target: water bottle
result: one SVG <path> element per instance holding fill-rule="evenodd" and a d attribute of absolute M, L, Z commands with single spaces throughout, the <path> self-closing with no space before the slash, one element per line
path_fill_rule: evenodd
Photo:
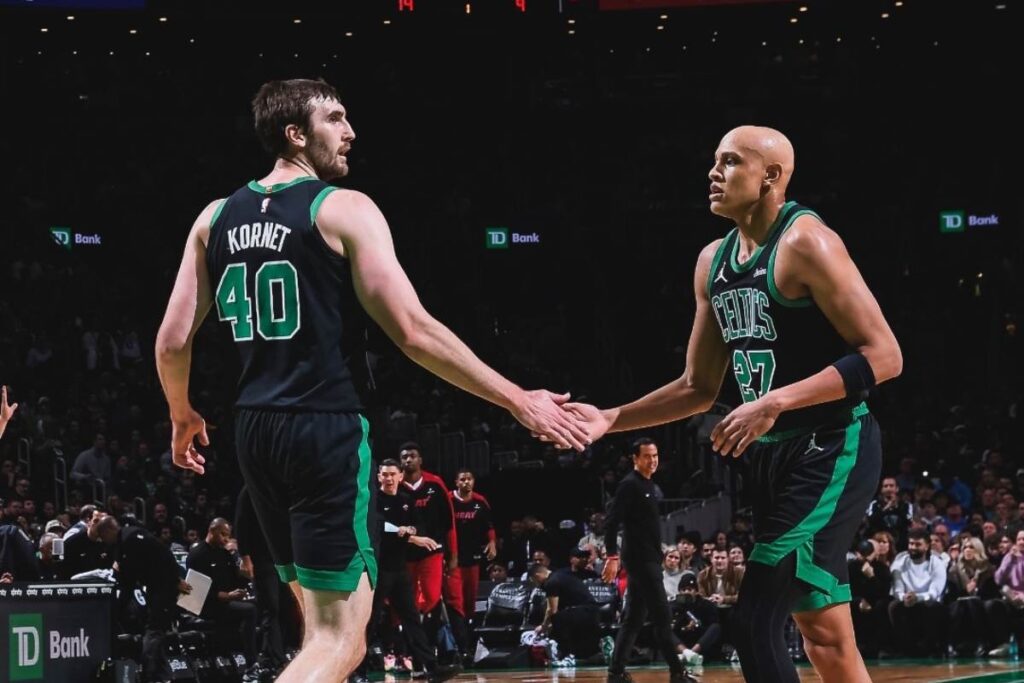
<path fill-rule="evenodd" d="M 1018 661 L 1018 645 L 1014 634 L 1011 633 L 1009 644 L 1009 658 L 1014 661 Z"/>

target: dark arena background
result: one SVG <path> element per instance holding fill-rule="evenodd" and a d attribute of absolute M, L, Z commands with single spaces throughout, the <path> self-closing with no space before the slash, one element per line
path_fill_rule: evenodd
<path fill-rule="evenodd" d="M 700 250 L 732 226 L 708 211 L 708 173 L 723 134 L 748 122 L 777 128 L 794 142 L 797 168 L 787 195 L 817 211 L 843 239 L 903 348 L 903 375 L 873 390 L 867 402 L 882 428 L 883 476 L 895 478 L 894 498 L 881 491 L 849 549 L 857 642 L 874 681 L 1018 681 L 1017 643 L 1024 634 L 1024 487 L 1022 437 L 1024 233 L 1021 229 L 1020 1 L 1016 0 L 808 0 L 802 3 L 711 0 L 381 0 L 270 3 L 177 0 L 0 0 L 0 151 L 7 167 L 0 180 L 0 378 L 15 409 L 0 443 L 0 681 L 271 680 L 300 648 L 300 620 L 290 593 L 279 583 L 269 612 L 234 534 L 242 479 L 234 449 L 234 403 L 240 363 L 230 335 L 213 310 L 196 336 L 189 393 L 211 436 L 204 476 L 171 465 L 169 411 L 155 371 L 154 344 L 190 228 L 204 206 L 267 174 L 272 164 L 255 138 L 250 103 L 262 82 L 320 77 L 336 87 L 356 133 L 347 176 L 335 184 L 369 194 L 387 218 L 401 262 L 426 307 L 490 365 L 526 389 L 547 388 L 605 408 L 630 401 L 680 376 L 694 313 L 693 270 Z M 605 561 L 601 514 L 631 465 L 630 442 L 645 434 L 660 448 L 661 530 L 667 587 L 688 572 L 715 594 L 711 547 L 728 552 L 737 572 L 752 548 L 747 459 L 722 458 L 710 448 L 710 428 L 742 400 L 729 377 L 712 412 L 657 428 L 610 435 L 578 454 L 537 441 L 505 411 L 448 385 L 414 363 L 353 303 L 345 322 L 361 343 L 349 360 L 369 424 L 374 459 L 398 458 L 402 443 L 417 441 L 425 467 L 454 490 L 457 472 L 469 468 L 492 513 L 496 558 L 477 558 L 481 581 L 455 650 L 432 641 L 466 681 L 606 681 L 605 655 L 596 640 L 589 658 L 520 640 L 543 620 L 545 596 L 524 578 L 533 562 L 600 573 Z M 128 527 L 143 526 L 185 566 L 215 517 L 233 525 L 227 547 L 239 602 L 254 606 L 256 657 L 246 647 L 246 627 L 176 608 L 159 646 L 166 668 L 157 676 L 142 671 L 147 612 L 143 583 L 118 566 L 119 546 L 95 539 L 74 559 L 71 530 L 91 503 Z M 943 570 L 926 619 L 903 616 L 896 582 L 913 529 L 924 529 Z M 402 632 L 384 622 L 371 638 L 364 674 L 372 680 L 405 680 L 413 667 Z M 706 681 L 742 681 L 725 606 L 719 606 L 720 641 L 689 665 Z M 664 662 L 643 630 L 631 661 L 635 681 L 668 681 Z M 622 618 L 621 592 L 593 580 L 587 585 L 601 606 L 602 645 Z M 973 537 L 991 564 L 967 586 L 958 570 Z M 791 623 L 786 638 L 803 680 L 818 680 Z M 671 596 L 676 634 L 684 640 L 690 613 Z"/>

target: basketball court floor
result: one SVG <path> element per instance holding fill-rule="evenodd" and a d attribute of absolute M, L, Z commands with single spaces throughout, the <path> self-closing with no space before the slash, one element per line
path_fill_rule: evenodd
<path fill-rule="evenodd" d="M 1002 683 L 1024 682 L 1024 662 L 959 662 L 937 661 L 896 661 L 868 665 L 872 680 L 876 683 Z M 587 668 L 587 669 L 467 672 L 452 680 L 470 683 L 546 683 L 605 682 L 606 676 L 604 669 Z M 699 680 L 703 683 L 742 683 L 743 679 L 738 667 L 718 665 L 704 668 Z M 663 667 L 630 669 L 636 683 L 662 683 L 668 680 L 668 670 Z M 800 667 L 801 682 L 819 681 L 818 677 L 809 666 Z M 409 680 L 387 676 L 386 681 Z"/>

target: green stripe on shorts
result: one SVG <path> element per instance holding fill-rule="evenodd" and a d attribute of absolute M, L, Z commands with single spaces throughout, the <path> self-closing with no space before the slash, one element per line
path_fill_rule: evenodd
<path fill-rule="evenodd" d="M 821 605 L 849 601 L 850 596 L 848 585 L 843 592 L 837 578 L 825 569 L 814 564 L 813 551 L 814 536 L 826 526 L 833 516 L 839 500 L 846 486 L 850 474 L 856 462 L 860 443 L 861 422 L 858 417 L 845 429 L 844 449 L 836 460 L 832 478 L 814 508 L 797 526 L 770 543 L 756 543 L 748 561 L 775 566 L 791 552 L 796 551 L 796 576 L 822 593 L 821 598 L 808 598 L 800 602 L 829 601 Z"/>
<path fill-rule="evenodd" d="M 296 566 L 292 563 L 284 565 L 275 565 L 275 568 L 280 578 L 283 583 L 289 583 L 297 580 Z"/>

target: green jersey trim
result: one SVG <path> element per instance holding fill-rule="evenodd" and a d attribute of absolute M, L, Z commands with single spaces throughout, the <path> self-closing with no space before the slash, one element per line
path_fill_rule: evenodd
<path fill-rule="evenodd" d="M 783 295 L 777 288 L 774 274 L 775 262 L 779 245 L 785 233 L 792 225 L 799 216 L 806 214 L 811 215 L 821 221 L 820 215 L 808 209 L 801 209 L 793 214 L 788 220 L 778 240 L 773 247 L 767 267 L 767 282 L 770 295 L 778 303 L 784 306 L 794 308 L 807 307 L 813 305 L 813 300 L 810 296 L 796 299 L 791 299 Z"/>
<path fill-rule="evenodd" d="M 222 199 L 215 210 L 213 215 L 210 221 L 209 227 L 212 229 L 220 215 L 226 204 L 227 199 Z"/>
<path fill-rule="evenodd" d="M 250 181 L 248 184 L 249 189 L 261 194 L 269 194 L 279 192 L 300 183 L 318 179 L 312 176 L 303 176 L 284 183 L 280 183 L 268 186 L 261 185 L 254 180 Z"/>
<path fill-rule="evenodd" d="M 340 188 L 330 186 L 322 189 L 314 199 L 310 207 L 310 224 L 315 224 L 317 214 L 321 205 L 328 195 Z"/>
<path fill-rule="evenodd" d="M 722 260 L 725 251 L 729 243 L 730 238 L 737 232 L 738 228 L 734 228 L 722 240 L 715 253 L 707 279 L 707 293 L 710 300 L 712 290 L 713 282 Z"/>
<path fill-rule="evenodd" d="M 738 261 L 739 240 L 738 235 L 734 242 L 730 258 L 730 263 L 733 270 L 737 273 L 745 272 L 749 270 L 754 266 L 762 252 L 765 244 L 769 242 L 778 228 L 783 223 L 787 213 L 795 204 L 795 202 L 786 202 L 781 208 L 775 220 L 766 235 L 764 244 L 758 246 L 750 256 L 741 265 Z"/>

